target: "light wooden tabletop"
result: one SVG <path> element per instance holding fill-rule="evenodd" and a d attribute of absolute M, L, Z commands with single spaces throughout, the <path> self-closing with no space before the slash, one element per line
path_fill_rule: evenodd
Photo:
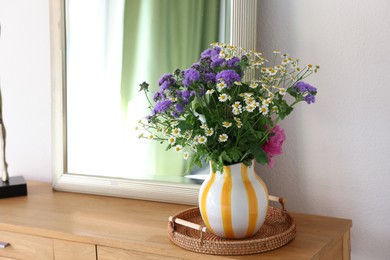
<path fill-rule="evenodd" d="M 145 252 L 151 252 L 155 254 L 190 259 L 197 258 L 208 259 L 209 256 L 201 255 L 181 249 L 170 242 L 167 233 L 168 217 L 192 206 L 137 200 L 52 191 L 50 183 L 28 182 L 28 196 L 4 199 L 0 200 L 0 230 L 9 231 L 80 242 Z M 327 255 L 329 250 L 349 250 L 345 248 L 345 243 L 349 243 L 349 231 L 352 224 L 351 220 L 318 216 L 296 213 L 292 213 L 297 226 L 297 234 L 294 240 L 282 248 L 261 254 L 261 259 L 320 259 L 322 255 Z M 250 256 L 223 257 L 225 259 L 258 259 L 260 255 L 248 255 Z M 209 257 L 217 260 L 222 257 Z M 341 249 L 338 244 L 341 240 Z"/>

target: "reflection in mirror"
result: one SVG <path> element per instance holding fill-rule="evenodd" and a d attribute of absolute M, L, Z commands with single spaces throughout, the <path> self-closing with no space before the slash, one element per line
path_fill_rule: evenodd
<path fill-rule="evenodd" d="M 135 129 L 139 120 L 149 113 L 143 93 L 138 93 L 140 83 L 144 81 L 150 83 L 150 87 L 156 89 L 158 80 L 164 73 L 170 73 L 177 69 L 186 69 L 199 59 L 201 52 L 213 42 L 225 41 L 230 28 L 225 26 L 228 19 L 225 0 L 119 0 L 115 1 L 105 0 L 66 0 L 66 33 L 67 133 L 67 169 L 69 173 L 80 174 L 185 183 L 195 182 L 188 178 L 183 178 L 186 170 L 186 165 L 182 155 L 173 151 L 165 151 L 165 145 L 138 139 L 139 133 Z"/>

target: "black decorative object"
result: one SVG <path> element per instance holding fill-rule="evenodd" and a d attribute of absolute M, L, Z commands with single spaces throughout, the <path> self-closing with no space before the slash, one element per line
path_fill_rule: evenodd
<path fill-rule="evenodd" d="M 8 165 L 6 161 L 6 131 L 3 120 L 2 107 L 2 102 L 1 85 L 0 88 L 0 154 L 1 152 L 0 160 L 0 164 L 2 176 L 0 183 L 0 199 L 5 198 L 19 196 L 23 196 L 27 195 L 27 185 L 25 181 L 23 176 L 15 176 L 9 177 L 8 170 Z M 0 37 L 1 35 L 1 24 L 0 26 Z"/>

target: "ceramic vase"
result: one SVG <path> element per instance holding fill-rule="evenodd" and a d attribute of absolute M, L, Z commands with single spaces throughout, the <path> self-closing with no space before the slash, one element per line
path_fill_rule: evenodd
<path fill-rule="evenodd" d="M 224 172 L 213 172 L 210 162 L 210 174 L 201 186 L 199 194 L 199 207 L 203 221 L 210 232 L 220 237 L 231 239 L 238 239 L 249 238 L 258 232 L 265 220 L 268 207 L 268 191 L 264 183 L 254 170 L 254 163 L 249 167 L 242 163 L 222 167 Z"/>

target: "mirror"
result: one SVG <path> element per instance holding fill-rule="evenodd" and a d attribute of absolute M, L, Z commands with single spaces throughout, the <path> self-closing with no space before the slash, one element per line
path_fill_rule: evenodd
<path fill-rule="evenodd" d="M 190 204 L 196 204 L 199 186 L 190 176 L 184 176 L 185 169 L 184 160 L 176 154 L 168 154 L 160 144 L 151 144 L 146 140 L 138 140 L 138 133 L 134 131 L 136 122 L 147 114 L 146 104 L 140 101 L 145 99 L 138 91 L 138 85 L 143 81 L 148 81 L 152 87 L 162 74 L 171 72 L 177 68 L 184 69 L 196 62 L 202 50 L 208 47 L 209 42 L 220 41 L 230 42 L 248 49 L 254 49 L 256 41 L 256 0 L 246 1 L 227 1 L 223 0 L 207 1 L 179 1 L 193 6 L 169 6 L 172 1 L 143 0 L 93 1 L 58 0 L 50 1 L 51 9 L 52 88 L 53 106 L 53 188 L 58 190 Z M 191 11 L 181 16 L 191 20 L 180 20 L 179 14 L 184 13 L 183 8 Z M 214 7 L 200 5 L 201 2 L 214 4 Z M 206 10 L 214 10 L 213 14 L 206 14 Z M 210 33 L 207 26 L 215 28 Z M 159 1 L 161 5 L 152 6 Z M 173 9 L 182 10 L 174 13 Z M 204 44 L 199 39 L 206 39 Z M 153 24 L 159 27 L 153 28 Z"/>

